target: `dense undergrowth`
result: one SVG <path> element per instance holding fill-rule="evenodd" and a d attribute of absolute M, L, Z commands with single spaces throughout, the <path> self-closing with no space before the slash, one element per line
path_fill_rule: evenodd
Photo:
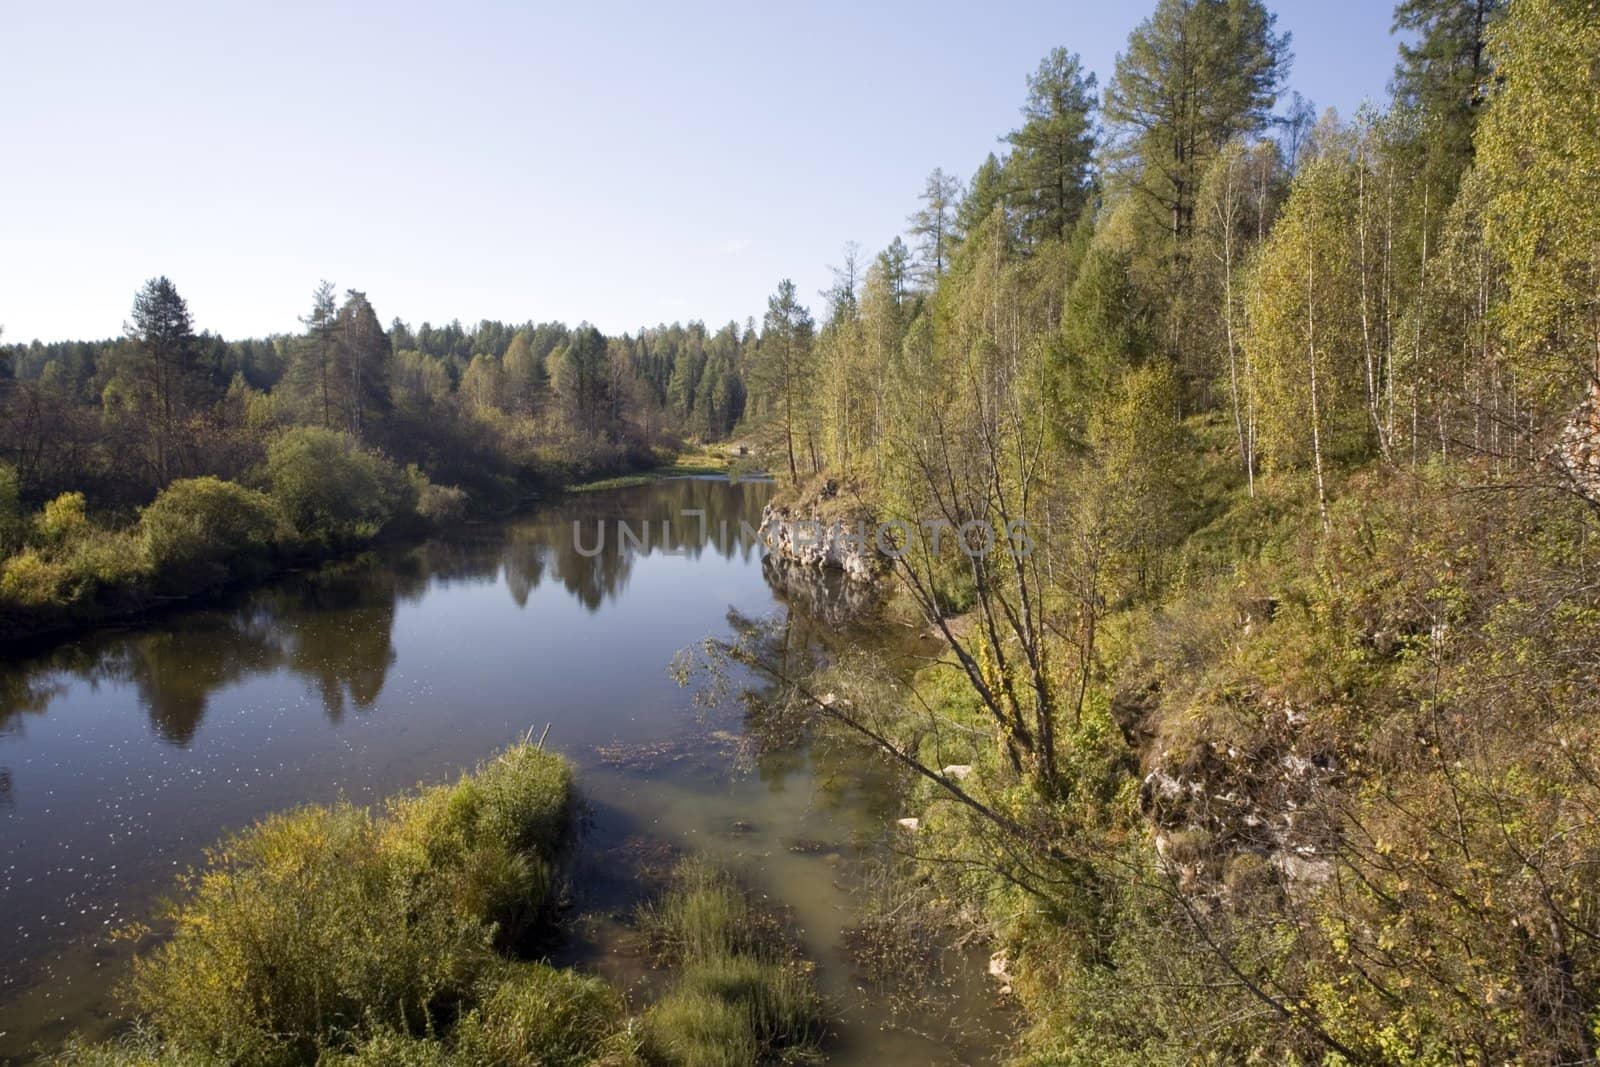
<path fill-rule="evenodd" d="M 899 710 L 873 722 L 927 768 L 956 768 L 961 790 L 1014 825 L 1005 833 L 936 780 L 916 777 L 906 804 L 919 826 L 908 840 L 923 911 L 982 918 L 1031 1023 L 1017 1051 L 1023 1064 L 1584 1062 L 1594 1051 L 1600 1014 L 1600 946 L 1587 932 L 1600 905 L 1600 736 L 1600 601 L 1595 510 L 1577 497 L 1549 489 L 1487 488 L 1471 466 L 1437 461 L 1414 470 L 1356 467 L 1342 476 L 1325 527 L 1304 482 L 1258 481 L 1254 497 L 1223 469 L 1198 471 L 1189 529 L 1166 558 L 1170 578 L 1158 593 L 1109 606 L 1080 714 L 1060 740 L 1061 787 L 1049 795 L 1010 766 L 968 678 L 949 661 L 923 670 L 910 705 L 846 657 L 821 680 L 842 704 Z M 1067 663 L 1072 646 L 1057 640 L 1050 654 Z"/>

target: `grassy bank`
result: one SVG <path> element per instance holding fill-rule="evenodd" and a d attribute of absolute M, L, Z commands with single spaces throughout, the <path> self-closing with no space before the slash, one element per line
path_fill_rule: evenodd
<path fill-rule="evenodd" d="M 903 814 L 918 820 L 901 840 L 920 860 L 899 892 L 926 905 L 926 916 L 899 902 L 881 921 L 906 925 L 953 917 L 991 939 L 1001 975 L 1030 1020 L 1016 1062 L 1041 1067 L 1086 1064 L 1584 1062 L 1550 1052 L 1590 1042 L 1600 963 L 1589 929 L 1600 832 L 1594 732 L 1600 623 L 1594 510 L 1572 496 L 1534 489 L 1477 490 L 1476 472 L 1441 461 L 1415 471 L 1350 470 L 1323 517 L 1306 486 L 1201 478 L 1195 525 L 1167 556 L 1170 577 L 1157 594 L 1112 604 L 1102 617 L 1081 700 L 1056 739 L 1062 787 L 1048 794 L 1008 762 L 970 679 L 949 663 L 926 668 L 915 678 L 916 701 L 900 704 L 873 679 L 841 668 L 810 687 L 875 712 L 871 722 L 938 775 L 908 785 Z M 942 779 L 1010 823 L 1003 827 L 959 799 Z M 1072 664 L 1073 645 L 1051 643 L 1053 662 Z"/>
<path fill-rule="evenodd" d="M 643 471 L 570 483 L 564 488 L 568 492 L 588 492 L 629 487 L 677 477 L 757 475 L 761 473 L 754 463 L 747 459 L 735 458 L 714 450 L 702 450 L 677 454 L 670 461 Z"/>

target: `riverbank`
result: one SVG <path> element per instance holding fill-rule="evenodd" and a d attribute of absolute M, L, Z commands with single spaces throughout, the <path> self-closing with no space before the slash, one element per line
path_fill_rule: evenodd
<path fill-rule="evenodd" d="M 281 437 L 276 464 L 270 460 L 259 489 L 210 477 L 175 481 L 128 527 L 100 526 L 88 516 L 82 494 L 66 493 L 19 523 L 12 554 L 0 561 L 0 648 L 31 653 L 97 627 L 214 603 L 277 577 L 338 560 L 381 545 L 410 543 L 478 517 L 490 503 L 455 487 L 436 485 L 414 467 L 403 470 L 338 433 L 301 428 Z M 673 457 L 655 467 L 563 485 L 531 472 L 526 489 L 507 514 L 522 512 L 564 492 L 589 492 L 675 477 L 726 474 L 731 467 L 715 465 L 709 452 Z"/>
<path fill-rule="evenodd" d="M 728 455 L 708 448 L 675 455 L 669 462 L 644 470 L 586 480 L 564 486 L 564 493 L 582 493 L 638 486 L 665 479 L 679 477 L 764 476 L 764 472 L 753 460 L 735 455 Z"/>

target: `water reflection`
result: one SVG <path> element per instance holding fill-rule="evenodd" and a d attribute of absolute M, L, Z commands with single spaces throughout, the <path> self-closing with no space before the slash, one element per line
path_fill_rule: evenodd
<path fill-rule="evenodd" d="M 636 560 L 662 552 L 697 559 L 708 549 L 724 559 L 751 559 L 759 550 L 753 537 L 740 537 L 741 523 L 753 524 L 771 490 L 770 482 L 752 481 L 730 484 L 720 479 L 686 479 L 644 487 L 619 495 L 597 493 L 576 498 L 561 509 L 517 529 L 512 538 L 518 545 L 504 556 L 510 587 L 520 605 L 547 572 L 592 613 L 625 592 Z"/>
<path fill-rule="evenodd" d="M 398 606 L 439 585 L 503 583 L 516 606 L 524 609 L 543 582 L 554 582 L 592 614 L 624 594 L 638 559 L 665 552 L 696 559 L 709 548 L 723 559 L 750 558 L 758 547 L 737 537 L 740 522 L 757 515 L 771 488 L 769 483 L 694 479 L 574 497 L 556 509 L 484 530 L 480 535 L 431 541 L 411 549 L 369 554 L 277 583 L 222 609 L 192 612 L 132 633 L 90 638 L 0 669 L 0 736 L 22 729 L 23 715 L 43 713 L 69 683 L 132 685 L 157 737 L 182 748 L 193 744 L 214 693 L 256 675 L 285 671 L 302 680 L 332 723 L 376 704 L 396 659 L 392 636 Z M 607 528 L 604 547 L 594 552 L 595 529 Z M 619 524 L 636 536 L 616 536 Z"/>
<path fill-rule="evenodd" d="M 762 568 L 739 526 L 757 521 L 771 485 L 676 481 L 568 499 L 542 515 L 461 530 L 424 545 L 388 550 L 294 577 L 214 609 L 185 611 L 0 665 L 0 1063 L 80 1027 L 101 1035 L 112 1011 L 108 986 L 127 966 L 128 943 L 105 941 L 106 932 L 149 917 L 156 897 L 218 837 L 271 811 L 344 797 L 366 804 L 423 780 L 442 781 L 529 729 L 552 724 L 551 743 L 577 760 L 587 788 L 623 817 L 621 831 L 745 854 L 768 889 L 793 909 L 832 996 L 856 1003 L 857 1022 L 840 1022 L 855 1063 L 975 1062 L 961 1053 L 931 1058 L 938 1042 L 900 1043 L 900 1056 L 884 1056 L 878 1004 L 861 998 L 839 947 L 850 898 L 850 842 L 876 840 L 893 811 L 895 788 L 878 763 L 845 745 L 821 744 L 778 714 L 772 692 L 717 710 L 711 723 L 665 670 L 684 646 L 767 620 L 777 654 L 798 667 L 828 644 L 878 641 L 839 622 L 850 613 L 853 590 L 824 576 Z M 642 749 L 677 737 L 692 737 L 688 757 L 643 771 L 608 769 L 602 748 Z M 726 757 L 707 748 L 707 730 L 754 754 L 756 774 L 728 777 Z M 573 541 L 573 522 L 612 526 L 603 551 L 586 555 Z M 614 536 L 618 518 L 639 534 L 635 542 Z"/>

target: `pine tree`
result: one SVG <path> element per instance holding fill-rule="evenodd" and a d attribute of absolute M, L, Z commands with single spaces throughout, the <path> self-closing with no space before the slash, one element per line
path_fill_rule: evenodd
<path fill-rule="evenodd" d="M 1021 215 L 1020 224 L 1023 235 L 1034 242 L 1067 236 L 1086 203 L 1094 144 L 1095 76 L 1084 71 L 1078 56 L 1060 47 L 1053 49 L 1028 80 L 1028 100 L 1022 110 L 1024 125 L 1007 136 L 1013 151 L 1005 167 Z"/>
<path fill-rule="evenodd" d="M 202 397 L 207 384 L 188 306 L 169 279 L 163 276 L 148 281 L 136 295 L 130 322 L 125 327 L 126 339 L 113 374 L 112 390 L 128 398 L 135 413 L 144 422 L 155 475 L 162 485 L 175 476 L 176 452 L 183 420 Z"/>
<path fill-rule="evenodd" d="M 337 325 L 338 311 L 333 283 L 323 280 L 314 291 L 312 311 L 300 320 L 306 329 L 305 334 L 294 341 L 284 381 L 284 391 L 291 404 L 297 408 L 301 418 L 330 429 L 335 427 L 336 396 L 339 391 L 337 359 Z"/>
<path fill-rule="evenodd" d="M 1267 125 L 1290 59 L 1288 34 L 1274 34 L 1275 17 L 1257 0 L 1160 0 L 1155 12 L 1131 33 L 1126 51 L 1118 56 L 1115 75 L 1105 94 L 1104 116 L 1116 136 L 1109 153 L 1121 176 L 1159 213 L 1172 237 L 1181 241 L 1191 234 L 1200 178 L 1211 156 L 1235 137 L 1256 133 Z"/>
<path fill-rule="evenodd" d="M 1404 0 L 1395 7 L 1392 32 L 1414 34 L 1418 43 L 1402 43 L 1393 84 L 1395 101 L 1424 115 L 1429 129 L 1430 150 L 1452 191 L 1457 177 L 1472 161 L 1475 125 L 1489 90 L 1492 72 L 1487 44 L 1490 29 L 1504 9 L 1505 0 Z"/>
<path fill-rule="evenodd" d="M 953 231 L 954 245 L 958 245 L 980 225 L 1004 201 L 1004 168 L 998 157 L 991 152 L 980 166 L 967 186 L 966 193 L 956 208 Z"/>
<path fill-rule="evenodd" d="M 569 340 L 551 353 L 548 361 L 550 381 L 566 431 L 575 437 L 586 434 L 593 440 L 604 441 L 614 437 L 614 427 L 609 418 L 611 410 L 611 372 L 607 340 L 596 328 L 586 323 L 574 330 Z"/>
<path fill-rule="evenodd" d="M 341 372 L 349 432 L 359 441 L 364 437 L 371 419 L 388 411 L 391 405 L 389 377 L 390 343 L 379 319 L 363 292 L 347 289 L 345 304 L 340 308 L 335 327 L 339 367 Z"/>
<path fill-rule="evenodd" d="M 799 303 L 794 282 L 784 278 L 769 300 L 757 352 L 756 381 L 776 410 L 781 423 L 790 477 L 795 481 L 800 476 L 795 444 L 798 436 L 812 446 L 811 464 L 814 471 L 820 468 L 809 418 L 811 389 L 815 369 L 812 362 L 813 320 L 808 310 Z"/>

